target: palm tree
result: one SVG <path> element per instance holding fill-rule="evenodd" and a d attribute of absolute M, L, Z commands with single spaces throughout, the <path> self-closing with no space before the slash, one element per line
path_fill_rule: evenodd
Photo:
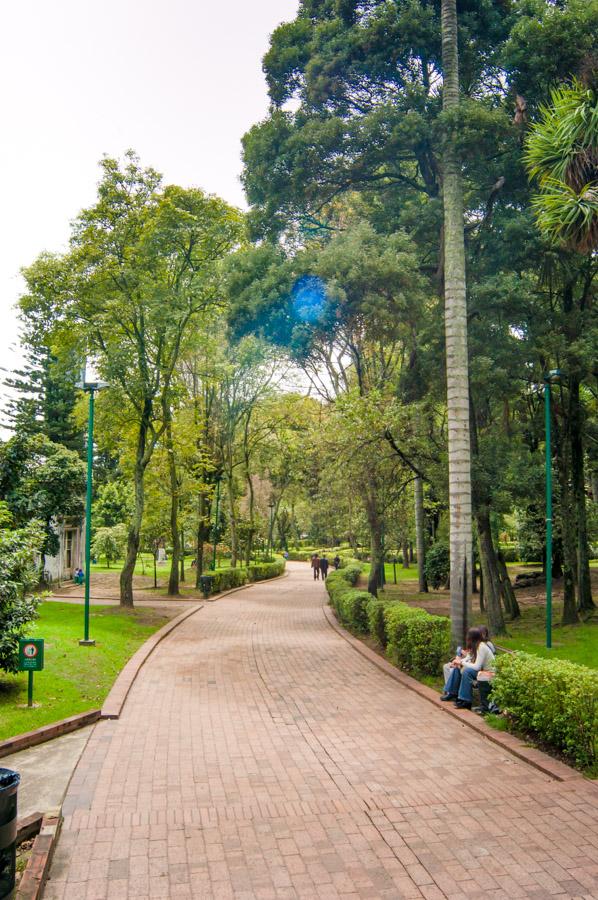
<path fill-rule="evenodd" d="M 469 575 L 471 571 L 472 536 L 471 465 L 466 291 L 462 181 L 459 159 L 454 142 L 449 135 L 443 156 L 442 167 L 444 217 L 444 275 L 448 432 L 449 479 L 451 627 L 453 643 L 463 643 L 471 599 Z M 442 0 L 441 13 L 443 75 L 443 110 L 449 111 L 459 107 L 459 71 L 456 0 Z"/>
<path fill-rule="evenodd" d="M 550 104 L 540 108 L 540 117 L 526 139 L 525 160 L 530 176 L 537 179 L 539 191 L 532 200 L 539 228 L 549 241 L 591 258 L 598 246 L 598 101 L 595 66 L 590 66 L 584 81 L 574 80 L 571 84 L 558 87 L 552 91 Z M 587 611 L 595 609 L 592 593 L 589 564 L 585 482 L 580 373 L 574 365 L 569 373 L 569 397 L 570 465 L 573 499 L 577 517 L 577 585 L 580 610 Z M 578 620 L 575 608 L 568 604 L 566 587 L 563 623 Z M 568 296 L 571 304 L 573 291 L 569 289 Z"/>
<path fill-rule="evenodd" d="M 540 120 L 531 130 L 526 141 L 525 159 L 530 175 L 538 180 L 540 190 L 533 200 L 538 226 L 548 239 L 581 253 L 591 254 L 598 245 L 598 100 L 596 90 L 576 80 L 570 85 L 558 87 L 551 92 L 551 104 L 540 108 Z"/>

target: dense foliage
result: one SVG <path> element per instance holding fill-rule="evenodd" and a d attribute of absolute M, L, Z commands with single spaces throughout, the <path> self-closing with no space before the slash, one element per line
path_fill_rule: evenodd
<path fill-rule="evenodd" d="M 562 660 L 549 660 L 522 653 L 501 655 L 497 661 L 497 675 L 493 682 L 493 698 L 505 713 L 511 717 L 516 727 L 559 749 L 578 764 L 584 766 L 594 766 L 598 759 L 598 674 L 595 670 Z"/>
<path fill-rule="evenodd" d="M 33 592 L 38 580 L 38 570 L 35 558 L 40 554 L 44 539 L 44 533 L 39 523 L 34 522 L 17 529 L 7 527 L 11 522 L 4 517 L 0 526 L 0 669 L 10 672 L 17 671 L 18 655 L 18 639 L 26 636 L 27 626 L 36 616 L 36 610 L 40 599 Z"/>

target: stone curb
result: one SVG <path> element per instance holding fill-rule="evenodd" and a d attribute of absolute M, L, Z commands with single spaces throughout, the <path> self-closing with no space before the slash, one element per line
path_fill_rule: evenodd
<path fill-rule="evenodd" d="M 13 737 L 0 742 L 0 758 L 45 742 L 78 729 L 94 723 L 100 718 L 101 710 L 93 709 L 70 717 Z"/>
<path fill-rule="evenodd" d="M 157 645 L 177 627 L 192 615 L 202 609 L 204 604 L 200 602 L 173 619 L 152 635 L 136 652 L 126 664 L 117 677 L 103 705 L 99 719 L 118 719 L 121 713 L 130 690 L 140 670 Z M 258 584 L 268 583 L 286 577 L 286 572 L 279 576 L 261 581 L 248 583 L 214 595 L 213 600 L 218 600 L 231 594 L 253 587 Z"/>
<path fill-rule="evenodd" d="M 493 729 L 481 718 L 467 710 L 458 710 L 451 705 L 440 702 L 438 693 L 400 670 L 379 655 L 341 626 L 328 605 L 323 605 L 323 611 L 326 619 L 331 627 L 357 651 L 390 677 L 432 704 L 440 711 L 451 716 L 508 752 L 559 782 L 582 782 L 590 788 L 595 787 L 595 783 L 584 777 L 582 773 L 535 748 L 527 746 L 522 740 L 511 734 Z"/>
<path fill-rule="evenodd" d="M 45 884 L 49 873 L 54 851 L 59 834 L 62 820 L 61 815 L 44 815 L 40 830 L 34 842 L 30 859 L 24 872 L 16 894 L 16 900 L 37 900 L 42 897 Z"/>
<path fill-rule="evenodd" d="M 130 690 L 140 670 L 157 645 L 179 625 L 192 615 L 203 608 L 203 604 L 194 604 L 193 606 L 171 620 L 146 640 L 131 657 L 117 676 L 103 704 L 99 719 L 118 719 Z"/>

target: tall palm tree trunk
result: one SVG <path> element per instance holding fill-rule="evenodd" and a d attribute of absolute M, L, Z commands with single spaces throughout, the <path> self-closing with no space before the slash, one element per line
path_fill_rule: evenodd
<path fill-rule="evenodd" d="M 453 644 L 463 643 L 471 601 L 470 579 L 472 550 L 471 467 L 465 258 L 462 187 L 461 170 L 454 142 L 448 139 L 443 157 L 444 269 L 449 474 L 451 627 Z M 441 14 L 442 30 L 443 88 L 443 110 L 451 110 L 459 106 L 459 74 L 456 0 L 442 0 Z"/>

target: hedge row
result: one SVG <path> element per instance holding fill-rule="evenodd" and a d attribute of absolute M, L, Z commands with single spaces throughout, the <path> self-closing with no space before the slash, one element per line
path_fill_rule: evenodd
<path fill-rule="evenodd" d="M 450 623 L 446 617 L 434 616 L 421 609 L 399 602 L 387 602 L 373 598 L 369 592 L 354 588 L 361 569 L 360 563 L 351 560 L 346 567 L 330 574 L 325 582 L 331 602 L 341 623 L 358 634 L 372 634 L 386 650 L 388 658 L 401 668 L 419 673 L 435 675 L 441 670 L 442 663 L 450 657 Z"/>
<path fill-rule="evenodd" d="M 212 577 L 212 593 L 218 593 L 250 583 L 275 577 L 282 574 L 285 569 L 285 559 L 278 559 L 271 562 L 254 563 L 248 567 L 222 568 L 206 573 Z"/>
<path fill-rule="evenodd" d="M 516 727 L 535 736 L 561 751 L 581 766 L 592 766 L 598 762 L 598 671 L 568 661 L 543 658 L 521 652 L 501 655 L 497 658 L 497 674 L 493 682 L 493 698 L 502 710 L 509 715 Z"/>

